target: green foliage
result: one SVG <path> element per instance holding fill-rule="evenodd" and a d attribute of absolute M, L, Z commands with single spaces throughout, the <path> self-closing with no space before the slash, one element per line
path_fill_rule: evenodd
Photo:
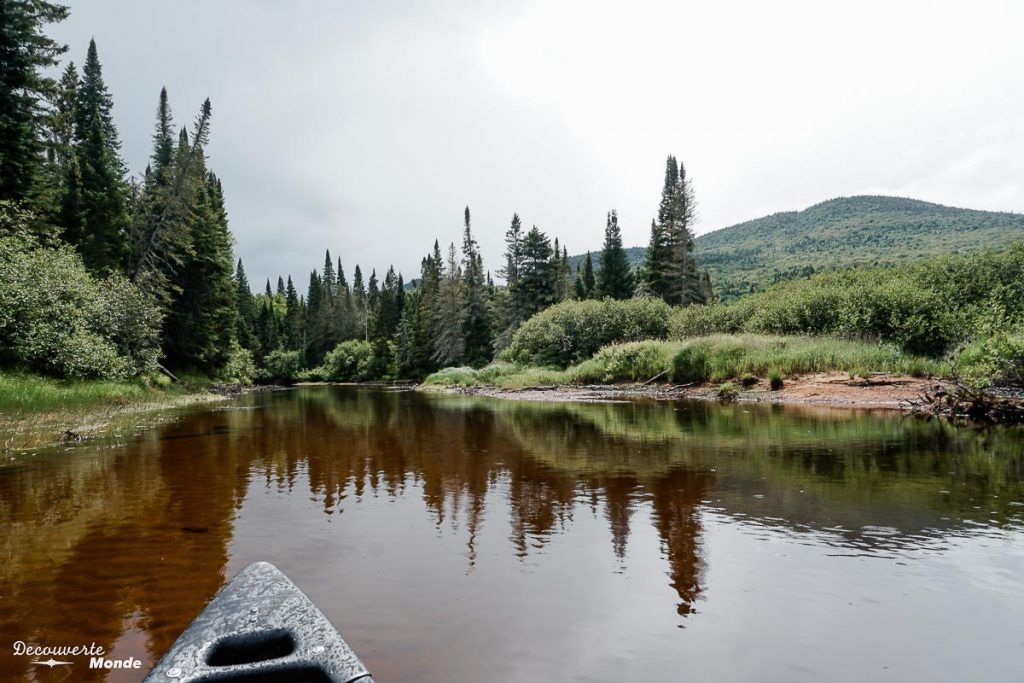
<path fill-rule="evenodd" d="M 603 249 L 600 256 L 600 270 L 596 279 L 597 296 L 618 299 L 629 299 L 633 294 L 633 274 L 623 247 L 621 233 L 618 223 L 617 211 L 611 210 L 607 217 Z M 586 270 L 582 282 L 584 292 L 589 295 L 593 288 L 587 289 Z M 593 283 L 593 274 L 592 265 L 589 265 L 590 270 L 589 277 Z M 590 261 L 588 253 L 588 264 Z"/>
<path fill-rule="evenodd" d="M 966 384 L 975 388 L 986 388 L 994 386 L 1024 386 L 1024 335 L 1003 332 L 977 341 L 965 347 L 956 360 L 955 369 L 958 378 Z"/>
<path fill-rule="evenodd" d="M 491 383 L 510 388 L 541 384 L 643 382 L 667 371 L 666 381 L 678 384 L 720 382 L 767 376 L 773 389 L 780 389 L 783 374 L 803 374 L 861 369 L 873 371 L 913 374 L 920 376 L 948 376 L 951 370 L 945 363 L 910 355 L 891 345 L 816 337 L 773 337 L 747 334 L 738 336 L 716 335 L 681 341 L 660 341 L 652 340 L 606 345 L 582 363 L 563 369 L 502 364 L 493 364 L 474 372 L 464 368 L 449 376 L 442 371 L 426 378 L 425 384 L 461 384 Z"/>
<path fill-rule="evenodd" d="M 682 339 L 716 332 L 735 333 L 834 335 L 847 338 L 875 340 L 892 343 L 911 353 L 936 357 L 971 338 L 976 331 L 1011 324 L 1024 318 L 1024 244 L 1020 244 L 1000 253 L 985 251 L 962 257 L 944 257 L 931 261 L 895 268 L 854 269 L 816 275 L 806 280 L 781 283 L 760 294 L 749 296 L 736 302 L 673 310 L 670 324 L 671 338 Z"/>
<path fill-rule="evenodd" d="M 236 341 L 232 341 L 226 362 L 220 372 L 220 376 L 224 381 L 246 384 L 251 384 L 256 375 L 256 367 L 252 352 L 242 346 Z"/>
<path fill-rule="evenodd" d="M 330 381 L 346 382 L 363 381 L 373 378 L 373 348 L 370 342 L 362 340 L 350 340 L 339 343 L 332 351 L 327 353 L 318 373 L 323 380 Z"/>
<path fill-rule="evenodd" d="M 44 34 L 43 28 L 46 24 L 61 21 L 68 16 L 68 7 L 43 0 L 4 0 L 0 10 L 0 200 L 27 200 L 40 190 L 43 129 L 46 117 L 45 102 L 54 87 L 53 79 L 46 75 L 48 69 L 57 64 L 57 57 L 67 49 Z"/>
<path fill-rule="evenodd" d="M 256 373 L 256 380 L 287 384 L 293 383 L 300 378 L 301 365 L 298 351 L 288 351 L 281 349 L 277 349 L 268 354 L 264 361 L 264 367 Z"/>
<path fill-rule="evenodd" d="M 601 348 L 595 356 L 572 369 L 572 381 L 582 383 L 642 382 L 646 381 L 665 371 L 670 363 L 673 346 L 660 341 L 641 341 L 622 344 L 615 344 Z"/>
<path fill-rule="evenodd" d="M 478 373 L 475 369 L 468 367 L 448 367 L 440 370 L 430 375 L 424 382 L 425 384 L 443 386 L 472 386 L 479 383 Z"/>
<path fill-rule="evenodd" d="M 45 249 L 29 241 L 13 237 L 0 239 L 0 351 L 5 366 L 23 366 L 42 373 L 63 377 L 88 377 L 123 379 L 155 370 L 158 353 L 160 314 L 142 293 L 119 275 L 98 279 L 88 273 L 79 255 L 68 247 Z"/>
<path fill-rule="evenodd" d="M 749 373 L 745 373 L 740 376 L 739 381 L 741 386 L 745 388 L 749 388 L 757 384 L 758 378 L 754 375 Z"/>
<path fill-rule="evenodd" d="M 516 333 L 502 357 L 509 362 L 533 365 L 551 365 L 563 367 L 586 360 L 604 346 L 612 343 L 666 338 L 668 331 L 669 307 L 662 301 L 651 299 L 633 299 L 622 301 L 607 299 L 601 301 L 567 301 L 551 307 L 525 322 Z"/>

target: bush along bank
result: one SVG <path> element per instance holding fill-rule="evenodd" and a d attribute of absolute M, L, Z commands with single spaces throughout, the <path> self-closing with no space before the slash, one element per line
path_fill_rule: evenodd
<path fill-rule="evenodd" d="M 504 363 L 493 364 L 478 370 L 470 368 L 449 368 L 429 376 L 423 383 L 428 386 L 470 386 L 486 384 L 512 389 L 538 385 L 639 383 L 653 380 L 675 384 L 714 384 L 732 381 L 747 387 L 763 378 L 773 390 L 780 388 L 786 376 L 843 371 L 851 377 L 866 377 L 876 372 L 911 375 L 915 377 L 948 376 L 951 368 L 944 362 L 908 354 L 896 346 L 823 337 L 746 335 L 712 335 L 681 341 L 651 340 L 608 345 L 583 362 L 564 368 L 551 367 L 541 368 Z"/>

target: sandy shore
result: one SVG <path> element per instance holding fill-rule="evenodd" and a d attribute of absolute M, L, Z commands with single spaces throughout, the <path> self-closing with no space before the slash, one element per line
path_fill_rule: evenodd
<path fill-rule="evenodd" d="M 877 409 L 900 410 L 905 408 L 908 402 L 917 398 L 927 389 L 936 386 L 937 380 L 898 375 L 877 375 L 868 380 L 859 378 L 851 380 L 847 373 L 820 373 L 786 378 L 782 389 L 772 392 L 764 380 L 749 388 L 739 388 L 737 401 L 845 407 L 863 409 Z M 602 402 L 642 397 L 660 400 L 692 399 L 719 400 L 718 387 L 713 385 L 684 386 L 670 385 L 564 385 L 507 389 L 492 385 L 480 385 L 468 387 L 422 387 L 427 390 L 517 400 L 542 401 L 579 401 Z"/>

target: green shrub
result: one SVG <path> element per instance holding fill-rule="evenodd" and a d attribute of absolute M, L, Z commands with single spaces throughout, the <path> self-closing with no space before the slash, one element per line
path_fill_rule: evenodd
<path fill-rule="evenodd" d="M 708 361 L 709 345 L 705 343 L 692 342 L 676 353 L 672 361 L 671 379 L 673 383 L 679 384 L 684 383 L 696 383 L 706 381 L 710 375 L 710 370 Z"/>
<path fill-rule="evenodd" d="M 258 379 L 275 383 L 290 384 L 299 379 L 301 367 L 298 351 L 288 351 L 279 349 L 273 351 L 265 357 L 263 371 L 257 375 Z"/>
<path fill-rule="evenodd" d="M 15 237 L 0 238 L 0 362 L 8 366 L 23 366 L 45 374 L 66 377 L 123 379 L 155 371 L 158 357 L 161 316 L 155 305 L 133 285 L 119 275 L 97 279 L 86 270 L 79 255 L 70 247 L 42 248 L 30 240 Z"/>
<path fill-rule="evenodd" d="M 317 379 L 325 381 L 350 382 L 363 381 L 371 378 L 373 369 L 373 347 L 369 342 L 362 340 L 349 340 L 340 343 L 332 350 L 327 353 L 322 364 L 317 370 Z"/>
<path fill-rule="evenodd" d="M 670 323 L 670 338 L 683 339 L 715 333 L 747 333 L 782 335 L 827 335 L 848 339 L 886 342 L 915 355 L 938 357 L 982 332 L 988 336 L 1024 323 L 1024 242 L 1000 253 L 984 251 L 966 256 L 950 256 L 912 265 L 867 269 L 853 269 L 817 274 L 807 279 L 783 282 L 731 304 L 698 305 L 672 311 Z"/>
<path fill-rule="evenodd" d="M 478 383 L 478 371 L 468 367 L 449 367 L 438 371 L 430 375 L 424 380 L 424 384 L 430 385 L 451 386 L 472 386 Z"/>
<path fill-rule="evenodd" d="M 643 341 L 608 346 L 603 348 L 592 358 L 580 364 L 568 373 L 572 381 L 580 383 L 602 383 L 647 381 L 671 368 L 671 349 L 665 342 Z"/>
<path fill-rule="evenodd" d="M 245 384 L 251 384 L 256 374 L 256 367 L 251 351 L 240 346 L 237 341 L 233 341 L 228 355 L 228 359 L 220 373 L 224 381 Z"/>
<path fill-rule="evenodd" d="M 1024 336 L 1001 333 L 970 344 L 959 354 L 955 365 L 957 377 L 967 385 L 977 388 L 985 388 L 993 386 L 1024 386 Z"/>
<path fill-rule="evenodd" d="M 782 373 L 778 369 L 769 370 L 768 376 L 769 386 L 772 391 L 777 391 L 783 388 L 784 384 Z"/>
<path fill-rule="evenodd" d="M 667 338 L 670 306 L 659 300 L 644 297 L 622 301 L 609 299 L 602 300 L 568 301 L 554 305 L 529 319 L 518 329 L 502 356 L 505 361 L 526 365 L 563 367 L 589 359 L 604 346 L 614 343 Z"/>

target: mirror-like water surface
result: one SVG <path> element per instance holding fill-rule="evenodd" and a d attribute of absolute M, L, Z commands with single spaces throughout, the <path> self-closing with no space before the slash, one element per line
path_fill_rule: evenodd
<path fill-rule="evenodd" d="M 49 670 L 11 653 L 14 640 L 54 646 L 97 642 L 111 656 L 155 661 L 228 578 L 253 560 L 270 560 L 287 573 L 330 617 L 379 681 L 620 681 L 625 679 L 791 681 L 1018 680 L 1024 667 L 1024 434 L 1008 430 L 971 431 L 887 415 L 761 406 L 676 403 L 556 404 L 510 402 L 342 387 L 310 387 L 243 397 L 234 403 L 202 409 L 129 440 L 103 442 L 21 458 L 0 471 L 0 681 L 138 681 L 146 671 L 90 672 L 86 657 Z"/>

